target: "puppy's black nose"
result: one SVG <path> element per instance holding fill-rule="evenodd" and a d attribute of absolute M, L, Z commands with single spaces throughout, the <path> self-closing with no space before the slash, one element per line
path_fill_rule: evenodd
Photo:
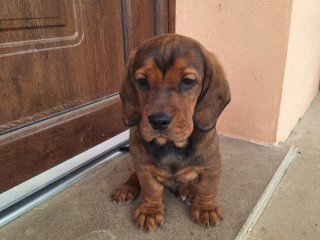
<path fill-rule="evenodd" d="M 148 118 L 149 122 L 153 129 L 158 130 L 164 130 L 168 128 L 172 120 L 172 117 L 170 115 L 163 113 L 159 113 L 161 114 L 154 114 L 149 116 Z"/>

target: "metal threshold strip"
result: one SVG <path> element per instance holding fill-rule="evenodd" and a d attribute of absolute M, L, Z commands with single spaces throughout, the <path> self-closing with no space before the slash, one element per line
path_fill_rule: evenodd
<path fill-rule="evenodd" d="M 296 148 L 292 145 L 287 153 L 285 157 L 272 178 L 263 193 L 244 224 L 238 234 L 235 240 L 241 240 L 245 238 L 248 232 L 250 232 L 255 225 L 256 224 L 263 213 L 274 192 L 275 192 L 280 182 L 287 170 L 291 163 L 295 160 L 297 152 L 297 148 Z"/>
<path fill-rule="evenodd" d="M 103 143 L 98 145 L 53 168 L 1 194 L 0 195 L 0 227 L 1 227 L 35 207 L 41 203 L 82 179 L 112 160 L 122 155 L 124 152 L 118 149 L 129 144 L 128 143 L 129 131 L 126 131 Z"/>

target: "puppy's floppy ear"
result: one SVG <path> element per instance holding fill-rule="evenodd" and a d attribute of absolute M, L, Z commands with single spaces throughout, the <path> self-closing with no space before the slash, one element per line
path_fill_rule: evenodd
<path fill-rule="evenodd" d="M 209 131 L 213 129 L 216 125 L 217 120 L 223 110 L 230 101 L 231 99 L 231 95 L 229 85 L 226 80 L 224 72 L 222 68 L 218 62 L 213 54 L 203 49 L 204 53 L 204 71 L 203 88 L 198 100 L 195 110 L 193 118 L 194 123 L 196 127 L 200 130 L 205 131 Z"/>
<path fill-rule="evenodd" d="M 133 85 L 131 78 L 131 74 L 133 69 L 133 63 L 135 55 L 135 52 L 132 52 L 127 63 L 126 67 L 124 80 L 123 80 L 120 92 L 120 96 L 122 103 L 122 119 L 125 125 L 129 126 L 133 126 L 139 123 L 141 117 L 139 108 L 139 104 L 136 92 Z"/>

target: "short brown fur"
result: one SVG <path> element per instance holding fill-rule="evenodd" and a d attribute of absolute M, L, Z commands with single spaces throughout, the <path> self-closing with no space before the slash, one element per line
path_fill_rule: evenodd
<path fill-rule="evenodd" d="M 123 121 L 130 127 L 130 152 L 135 170 L 126 182 L 116 190 L 112 197 L 113 202 L 121 204 L 133 201 L 141 190 L 141 201 L 139 207 L 135 210 L 134 218 L 138 227 L 152 231 L 164 224 L 162 197 L 164 187 L 167 187 L 179 194 L 182 199 L 192 206 L 191 218 L 197 223 L 207 226 L 215 226 L 222 218 L 221 212 L 215 200 L 221 172 L 221 160 L 216 129 L 216 121 L 223 110 L 230 100 L 230 90 L 223 71 L 215 57 L 196 41 L 190 38 L 174 34 L 167 34 L 145 41 L 131 56 L 127 65 L 127 72 L 120 92 L 123 108 Z M 151 121 L 150 116 L 164 114 L 170 117 L 169 124 L 161 125 L 159 130 Z"/>

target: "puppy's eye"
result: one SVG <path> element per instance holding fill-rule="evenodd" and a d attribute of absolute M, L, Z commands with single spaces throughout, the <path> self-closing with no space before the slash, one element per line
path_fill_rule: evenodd
<path fill-rule="evenodd" d="M 185 77 L 187 78 L 183 78 L 180 85 L 181 85 L 181 90 L 188 90 L 193 88 L 193 87 L 196 83 L 196 81 L 192 79 Z"/>
<path fill-rule="evenodd" d="M 138 86 L 143 90 L 145 90 L 149 89 L 149 84 L 147 79 L 145 78 L 141 78 L 143 77 L 137 79 Z"/>

